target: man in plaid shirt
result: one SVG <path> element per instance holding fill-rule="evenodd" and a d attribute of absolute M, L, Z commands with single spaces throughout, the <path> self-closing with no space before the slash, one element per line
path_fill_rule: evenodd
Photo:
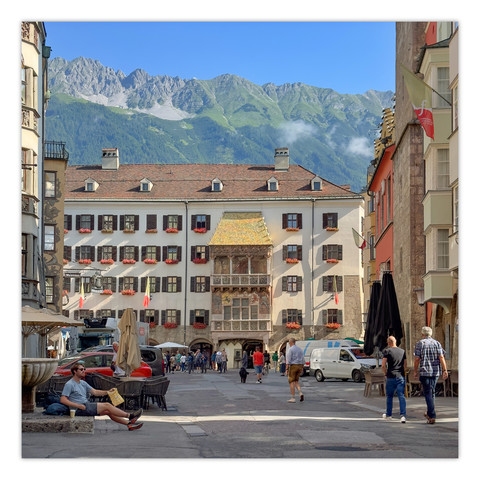
<path fill-rule="evenodd" d="M 432 328 L 425 326 L 422 329 L 422 340 L 416 343 L 414 353 L 415 358 L 414 369 L 414 376 L 420 378 L 427 407 L 425 414 L 428 424 L 434 424 L 436 416 L 434 399 L 435 395 L 435 389 L 438 378 L 441 373 L 444 380 L 446 380 L 448 376 L 447 368 L 444 356 L 444 351 L 440 343 L 432 338 Z"/>

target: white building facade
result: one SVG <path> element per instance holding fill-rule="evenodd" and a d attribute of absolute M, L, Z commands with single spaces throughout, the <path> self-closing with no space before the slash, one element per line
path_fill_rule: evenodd
<path fill-rule="evenodd" d="M 149 343 L 154 344 L 173 341 L 210 352 L 225 347 L 231 366 L 236 366 L 241 350 L 252 351 L 257 344 L 270 352 L 283 350 L 290 335 L 298 339 L 360 337 L 362 333 L 362 272 L 360 251 L 353 240 L 352 228 L 360 232 L 363 214 L 363 197 L 334 184 L 297 165 L 290 165 L 288 149 L 276 149 L 274 165 L 120 165 L 118 150 L 103 149 L 102 166 L 68 166 L 66 171 L 64 285 L 70 299 L 63 313 L 77 318 L 120 317 L 125 308 L 134 308 L 138 320 L 150 323 Z M 102 276 L 102 293 L 91 293 L 93 276 L 96 272 Z M 148 283 L 150 300 L 147 309 L 143 305 Z M 82 284 L 85 297 L 81 310 L 79 304 Z"/>

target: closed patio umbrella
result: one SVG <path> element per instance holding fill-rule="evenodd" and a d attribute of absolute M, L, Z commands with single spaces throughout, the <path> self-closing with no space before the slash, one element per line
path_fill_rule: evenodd
<path fill-rule="evenodd" d="M 391 335 L 395 337 L 397 346 L 400 346 L 403 335 L 402 325 L 398 305 L 393 279 L 391 272 L 385 271 L 383 275 L 379 301 L 375 321 L 375 330 L 373 338 L 373 344 L 378 347 L 380 351 L 387 347 L 387 338 Z"/>
<path fill-rule="evenodd" d="M 127 376 L 130 376 L 132 371 L 140 367 L 141 363 L 141 354 L 139 346 L 136 318 L 132 308 L 127 308 L 124 312 L 118 325 L 120 332 L 119 346 L 117 354 L 117 364 L 125 371 Z"/>
<path fill-rule="evenodd" d="M 376 329 L 375 322 L 376 315 L 380 293 L 381 286 L 380 281 L 374 281 L 371 287 L 369 306 L 367 317 L 365 332 L 364 343 L 364 350 L 365 354 L 370 356 L 374 353 L 375 349 L 374 341 L 374 337 Z"/>

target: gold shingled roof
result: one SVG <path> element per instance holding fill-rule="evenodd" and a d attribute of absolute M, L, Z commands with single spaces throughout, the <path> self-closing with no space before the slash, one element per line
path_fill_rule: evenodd
<path fill-rule="evenodd" d="M 268 233 L 264 219 L 261 212 L 225 212 L 222 217 L 210 242 L 209 245 L 274 245 Z"/>

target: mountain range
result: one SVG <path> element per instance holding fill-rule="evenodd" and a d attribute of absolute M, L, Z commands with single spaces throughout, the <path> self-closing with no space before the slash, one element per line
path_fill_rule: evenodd
<path fill-rule="evenodd" d="M 291 161 L 336 184 L 350 184 L 353 191 L 359 191 L 366 185 L 366 170 L 373 156 L 373 141 L 377 136 L 383 108 L 392 107 L 393 92 L 368 91 L 363 94 L 341 94 L 334 91 L 300 83 L 277 85 L 270 83 L 260 86 L 236 75 L 225 74 L 209 80 L 189 79 L 160 75 L 154 77 L 139 68 L 128 75 L 103 65 L 99 61 L 80 57 L 70 61 L 57 57 L 49 61 L 49 89 L 51 94 L 46 115 L 46 139 L 66 142 L 71 164 L 96 164 L 101 161 L 101 148 L 119 148 L 121 163 L 228 163 L 273 164 L 274 148 L 289 147 Z"/>

